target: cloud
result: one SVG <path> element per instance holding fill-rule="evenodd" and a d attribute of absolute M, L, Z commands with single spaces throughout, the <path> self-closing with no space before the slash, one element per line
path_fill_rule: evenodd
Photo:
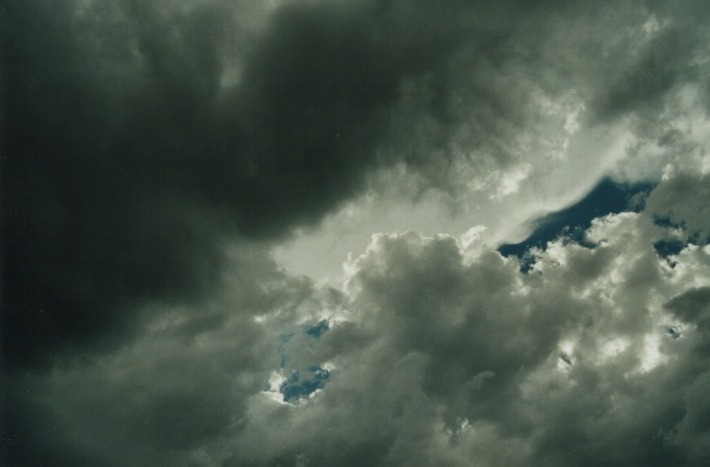
<path fill-rule="evenodd" d="M 8 1 L 2 13 L 2 332 L 6 443 L 2 461 L 23 465 L 449 465 L 695 464 L 704 462 L 709 444 L 706 419 L 710 254 L 704 201 L 707 197 L 707 12 L 702 2 L 627 2 L 601 3 L 449 1 L 265 2 L 192 0 L 184 2 Z M 498 253 L 500 244 L 525 238 L 534 218 L 569 207 L 607 176 L 617 183 L 645 183 L 651 193 L 630 212 L 620 207 L 610 214 L 589 205 L 572 235 L 545 238 L 522 259 Z M 306 245 L 293 262 L 315 264 L 314 280 L 285 271 L 275 250 L 294 238 Z M 344 285 L 318 280 L 331 261 L 339 267 L 349 251 Z"/>
<path fill-rule="evenodd" d="M 397 101 L 402 80 L 429 70 L 463 36 L 462 24 L 452 29 L 442 26 L 466 8 L 456 3 L 414 41 L 409 31 L 428 24 L 428 10 L 419 5 L 366 2 L 349 6 L 343 3 L 289 3 L 270 12 L 239 2 L 142 3 L 125 1 L 108 6 L 95 2 L 9 2 L 4 12 L 4 83 L 3 194 L 12 209 L 4 209 L 5 294 L 9 311 L 2 316 L 10 337 L 4 341 L 4 352 L 11 367 L 60 347 L 89 341 L 106 329 L 131 328 L 125 310 L 146 300 L 189 300 L 207 291 L 218 278 L 224 241 L 239 235 L 262 239 L 281 238 L 296 226 L 313 223 L 364 187 L 366 173 L 385 164 L 375 150 L 387 134 L 388 109 Z"/>
<path fill-rule="evenodd" d="M 229 285 L 217 288 L 212 298 L 203 300 L 198 304 L 151 304 L 134 313 L 135 337 L 109 349 L 94 348 L 75 357 L 54 358 L 52 370 L 47 372 L 21 372 L 8 377 L 7 420 L 11 434 L 8 441 L 8 463 L 21 465 L 87 465 L 96 464 L 109 465 L 181 462 L 192 455 L 195 447 L 226 435 L 238 425 L 249 396 L 262 390 L 270 372 L 280 364 L 276 333 L 282 325 L 277 316 L 291 315 L 290 323 L 295 309 L 315 313 L 308 298 L 313 294 L 308 281 L 283 275 L 254 250 L 246 248 L 230 250 L 234 266 L 225 272 L 224 282 Z M 269 329 L 259 324 L 259 317 L 267 313 L 276 314 L 277 329 Z"/>
<path fill-rule="evenodd" d="M 516 260 L 505 260 L 493 251 L 469 261 L 453 237 L 424 238 L 414 233 L 376 237 L 369 251 L 359 259 L 351 284 L 353 320 L 332 327 L 323 337 L 317 351 L 335 366 L 328 386 L 309 403 L 280 413 L 272 426 L 293 426 L 296 433 L 309 432 L 304 438 L 277 438 L 290 457 L 301 455 L 315 463 L 340 458 L 326 451 L 341 439 L 352 440 L 351 449 L 377 451 L 361 438 L 371 433 L 371 442 L 385 438 L 388 449 L 381 449 L 375 464 L 497 464 L 510 445 L 518 446 L 507 462 L 518 465 L 541 463 L 560 465 L 595 463 L 693 463 L 702 459 L 704 424 L 694 417 L 696 385 L 703 385 L 705 369 L 697 356 L 697 345 L 707 339 L 697 322 L 695 309 L 707 287 L 693 288 L 689 280 L 708 284 L 707 249 L 688 246 L 677 257 L 673 268 L 653 250 L 653 239 L 663 234 L 646 213 L 622 213 L 595 220 L 586 238 L 597 246 L 587 247 L 562 239 L 549 244 L 530 273 L 520 274 Z M 273 431 L 263 426 L 275 413 L 261 408 L 258 418 L 259 434 Z M 243 441 L 238 448 L 265 454 L 270 451 Z M 677 429 L 693 423 L 696 435 L 680 435 Z M 665 331 L 669 325 L 683 329 L 681 337 L 674 338 Z M 348 407 L 358 407 L 351 418 L 339 416 Z M 317 436 L 318 451 L 308 442 Z M 252 439 L 248 425 L 242 438 Z M 367 427 L 357 424 L 365 418 Z"/>
<path fill-rule="evenodd" d="M 223 319 L 219 325 L 185 331 L 202 310 L 168 309 L 154 317 L 139 339 L 122 350 L 24 382 L 51 408 L 45 426 L 74 427 L 52 435 L 69 454 L 105 464 L 167 462 L 179 465 L 262 465 L 303 463 L 448 465 L 545 463 L 555 465 L 598 463 L 702 463 L 708 428 L 702 418 L 708 342 L 705 296 L 710 285 L 709 249 L 689 244 L 670 261 L 657 255 L 652 243 L 671 227 L 657 226 L 647 212 L 627 212 L 596 219 L 586 234 L 587 247 L 563 237 L 548 244 L 528 273 L 520 272 L 518 261 L 489 250 L 471 258 L 455 237 L 424 237 L 415 233 L 380 235 L 357 261 L 346 296 L 282 278 L 261 300 L 242 299 L 237 292 L 217 298 L 212 306 Z M 296 405 L 293 395 L 303 387 L 278 385 L 284 400 L 273 400 L 267 382 L 274 370 L 300 367 L 327 368 L 328 381 Z M 287 340 L 277 337 L 285 322 L 307 322 Z M 324 326 L 317 316 L 328 316 L 328 330 L 315 337 L 307 331 Z M 253 317 L 235 310 L 249 302 Z M 117 442 L 131 449 L 112 450 Z"/>
<path fill-rule="evenodd" d="M 265 14 L 239 3 L 213 2 L 149 5 L 128 1 L 110 5 L 68 1 L 60 2 L 13 2 L 7 6 L 5 39 L 4 124 L 4 197 L 13 208 L 5 210 L 4 234 L 8 312 L 2 316 L 9 333 L 4 352 L 11 367 L 62 345 L 85 342 L 105 330 L 131 326 L 125 310 L 148 299 L 187 301 L 207 291 L 218 280 L 224 243 L 238 235 L 266 240 L 285 236 L 295 226 L 312 223 L 362 187 L 364 173 L 378 163 L 371 148 L 380 140 L 382 112 L 395 96 L 402 75 L 427 66 L 416 53 L 395 47 L 390 54 L 366 28 L 370 8 L 323 4 L 283 6 L 258 30 L 237 16 L 245 12 L 258 19 Z"/>
<path fill-rule="evenodd" d="M 110 5 L 94 1 L 29 2 L 10 2 L 4 12 L 4 69 L 4 197 L 13 208 L 4 210 L 7 299 L 5 354 L 12 367 L 31 356 L 92 340 L 106 328 L 131 328 L 125 310 L 146 300 L 189 300 L 209 290 L 218 279 L 222 244 L 235 236 L 273 240 L 285 237 L 296 227 L 317 224 L 323 216 L 370 187 L 390 190 L 413 196 L 435 189 L 463 203 L 472 187 L 485 197 L 526 199 L 530 186 L 541 186 L 565 158 L 596 174 L 581 185 L 589 188 L 616 154 L 592 162 L 586 147 L 570 140 L 576 120 L 599 114 L 598 132 L 606 133 L 609 116 L 637 110 L 637 102 L 660 102 L 666 93 L 696 79 L 704 65 L 698 59 L 703 41 L 677 33 L 691 18 L 661 9 L 618 6 L 614 18 L 594 15 L 583 4 L 561 9 L 554 1 L 530 4 L 451 1 L 441 9 L 424 2 L 285 2 L 279 6 L 220 1 L 166 2 L 148 5 L 127 0 Z M 543 200 L 580 189 L 578 183 L 541 191 Z M 630 38 L 629 47 L 613 47 L 614 42 Z M 649 86 L 636 86 L 640 75 Z"/>
<path fill-rule="evenodd" d="M 660 184 L 647 201 L 647 208 L 659 218 L 681 226 L 686 236 L 693 238 L 702 244 L 706 243 L 710 237 L 710 226 L 706 223 L 710 213 L 704 200 L 710 196 L 710 185 L 707 174 L 695 174 L 681 173 Z"/>

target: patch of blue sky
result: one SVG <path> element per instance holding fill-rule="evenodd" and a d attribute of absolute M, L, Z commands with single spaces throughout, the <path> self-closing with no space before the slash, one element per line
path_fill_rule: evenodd
<path fill-rule="evenodd" d="M 312 348 L 323 335 L 330 327 L 328 320 L 324 319 L 315 324 L 311 324 L 304 326 L 293 327 L 282 333 L 278 336 L 280 361 L 279 366 L 282 370 L 287 367 L 295 349 L 304 344 L 302 339 L 306 336 L 310 338 L 305 344 Z M 312 342 L 314 338 L 317 342 Z"/>
<path fill-rule="evenodd" d="M 686 246 L 686 242 L 682 241 L 678 239 L 664 239 L 656 242 L 653 245 L 656 252 L 660 257 L 667 258 L 672 255 L 677 255 Z"/>
<path fill-rule="evenodd" d="M 319 339 L 329 330 L 330 325 L 328 320 L 324 319 L 314 324 L 312 323 L 292 327 L 287 329 L 278 336 L 279 368 L 283 374 L 291 374 L 277 389 L 282 393 L 284 402 L 297 403 L 299 399 L 307 398 L 318 389 L 323 389 L 330 377 L 330 372 L 318 364 L 305 367 L 294 363 L 302 360 L 302 353 L 314 348 L 318 343 Z"/>
<path fill-rule="evenodd" d="M 308 335 L 317 339 L 321 337 L 329 328 L 329 322 L 324 319 L 317 324 L 312 326 L 308 327 L 305 332 Z"/>
<path fill-rule="evenodd" d="M 668 217 L 658 216 L 653 218 L 655 224 L 666 229 L 669 237 L 656 241 L 653 245 L 655 250 L 659 257 L 666 259 L 681 252 L 688 244 L 702 245 L 707 244 L 710 238 L 703 238 L 699 232 L 688 232 L 687 226 L 683 223 L 679 223 L 674 221 Z"/>
<path fill-rule="evenodd" d="M 681 333 L 679 328 L 676 326 L 670 326 L 665 329 L 666 334 L 673 339 L 677 339 L 681 337 Z"/>
<path fill-rule="evenodd" d="M 284 402 L 295 403 L 302 399 L 305 399 L 318 390 L 323 389 L 330 378 L 330 372 L 321 366 L 317 365 L 308 368 L 302 371 L 294 370 L 288 379 L 282 383 L 279 389 L 283 396 Z"/>
<path fill-rule="evenodd" d="M 521 272 L 528 272 L 535 263 L 535 256 L 531 253 L 531 248 L 545 249 L 548 242 L 563 237 L 589 248 L 594 248 L 595 244 L 585 241 L 584 233 L 591 225 L 593 219 L 611 214 L 629 211 L 639 212 L 643 207 L 642 201 L 655 185 L 647 183 L 633 184 L 619 184 L 606 177 L 586 197 L 568 208 L 548 215 L 538 221 L 537 226 L 531 235 L 521 243 L 503 245 L 497 250 L 504 256 L 516 256 L 521 259 Z"/>

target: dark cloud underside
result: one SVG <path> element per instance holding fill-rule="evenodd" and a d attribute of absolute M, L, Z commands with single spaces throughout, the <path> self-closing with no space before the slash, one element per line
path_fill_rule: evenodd
<path fill-rule="evenodd" d="M 221 3 L 198 5 L 189 14 L 129 0 L 79 14 L 74 2 L 8 2 L 4 12 L 4 71 L 3 169 L 4 354 L 11 364 L 38 356 L 58 345 L 87 339 L 102 329 L 117 332 L 126 325 L 125 309 L 148 298 L 188 300 L 218 280 L 220 244 L 229 234 L 258 238 L 283 236 L 292 226 L 311 223 L 361 187 L 366 170 L 378 164 L 373 150 L 386 128 L 385 108 L 395 97 L 402 76 L 423 69 L 435 59 L 438 37 L 422 47 L 405 44 L 386 47 L 387 13 L 373 23 L 370 6 L 319 5 L 286 7 L 269 23 L 260 40 L 237 57 L 224 56 L 233 24 L 229 17 L 240 13 Z M 240 61 L 239 85 L 224 89 L 220 84 L 226 59 Z M 255 41 L 245 33 L 242 42 Z"/>

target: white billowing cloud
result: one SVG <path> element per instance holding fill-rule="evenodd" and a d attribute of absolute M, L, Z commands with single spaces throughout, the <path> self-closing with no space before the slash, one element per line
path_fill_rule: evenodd
<path fill-rule="evenodd" d="M 697 394 L 707 377 L 698 352 L 707 346 L 707 314 L 683 314 L 681 297 L 710 286 L 710 248 L 689 246 L 669 261 L 657 255 L 652 244 L 664 234 L 647 213 L 623 213 L 596 220 L 586 238 L 597 245 L 592 249 L 561 239 L 549 245 L 529 274 L 519 273 L 517 259 L 504 259 L 492 251 L 467 262 L 461 245 L 452 236 L 424 237 L 414 233 L 376 236 L 367 253 L 359 259 L 351 284 L 353 319 L 333 327 L 321 340 L 317 351 L 338 365 L 327 388 L 308 404 L 275 415 L 276 407 L 254 413 L 262 434 L 272 431 L 262 425 L 272 418 L 273 426 L 291 426 L 296 434 L 318 429 L 318 449 L 300 438 L 278 439 L 289 456 L 303 455 L 315 462 L 332 458 L 327 449 L 342 442 L 355 452 L 367 451 L 383 464 L 434 465 L 526 465 L 538 463 L 565 465 L 604 461 L 613 463 L 698 462 L 707 443 L 704 424 L 697 419 L 691 406 L 703 405 Z M 248 424 L 236 445 L 265 453 L 249 441 L 257 438 Z M 354 413 L 343 417 L 350 406 Z"/>
<path fill-rule="evenodd" d="M 366 254 L 357 261 L 358 271 L 351 280 L 353 320 L 333 327 L 318 346 L 320 354 L 338 364 L 331 383 L 310 404 L 279 413 L 271 427 L 290 426 L 297 433 L 310 433 L 319 440 L 317 449 L 301 438 L 278 439 L 288 456 L 302 455 L 314 462 L 330 458 L 329 447 L 344 444 L 355 453 L 369 452 L 380 463 L 423 465 L 502 465 L 540 463 L 565 465 L 603 460 L 616 463 L 691 462 L 701 459 L 706 426 L 684 411 L 699 403 L 697 389 L 706 378 L 694 354 L 707 336 L 666 306 L 674 298 L 710 284 L 710 249 L 689 246 L 673 258 L 674 267 L 656 254 L 652 243 L 664 234 L 646 213 L 625 213 L 596 220 L 587 237 L 598 245 L 592 249 L 560 240 L 548 246 L 530 275 L 519 274 L 517 260 L 505 260 L 492 251 L 467 264 L 461 247 L 452 236 L 424 237 L 414 233 L 377 236 Z M 253 439 L 248 425 L 237 446 L 248 453 Z M 258 416 L 261 436 L 271 430 L 263 427 L 264 417 L 274 417 L 273 408 Z M 671 325 L 684 330 L 677 339 L 667 331 Z M 251 448 L 262 453 L 277 448 L 262 445 Z M 682 435 L 684 427 L 693 425 L 692 434 Z M 341 415 L 349 406 L 354 411 L 349 417 Z M 569 363 L 559 364 L 562 351 Z"/>

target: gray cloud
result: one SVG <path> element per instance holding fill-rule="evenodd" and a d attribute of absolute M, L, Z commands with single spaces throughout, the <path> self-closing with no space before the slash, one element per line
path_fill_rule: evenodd
<path fill-rule="evenodd" d="M 346 291 L 321 290 L 272 268 L 256 266 L 252 275 L 235 268 L 221 293 L 200 307 L 168 306 L 148 312 L 139 337 L 118 350 L 56 367 L 51 373 L 15 377 L 10 385 L 13 401 L 24 401 L 27 450 L 36 456 L 23 459 L 29 464 L 64 458 L 66 465 L 107 465 L 168 463 L 172 465 L 404 465 L 527 465 L 541 463 L 556 465 L 609 463 L 658 465 L 703 463 L 709 429 L 704 418 L 708 347 L 706 294 L 710 283 L 709 248 L 689 244 L 669 260 L 656 254 L 653 243 L 673 227 L 657 226 L 650 212 L 613 214 L 596 220 L 586 234 L 586 247 L 564 238 L 549 243 L 528 273 L 521 273 L 517 259 L 504 259 L 496 251 L 467 250 L 452 236 L 424 237 L 415 233 L 380 235 L 355 263 Z M 296 404 L 285 403 L 269 382 L 274 375 L 309 365 L 324 365 L 331 377 L 320 390 Z M 260 264 L 259 255 L 244 249 L 237 264 Z M 330 323 L 317 339 L 305 331 L 324 318 Z M 284 332 L 300 334 L 283 345 Z M 677 330 L 678 336 L 668 335 L 669 326 Z"/>
<path fill-rule="evenodd" d="M 96 2 L 9 2 L 4 11 L 4 135 L 5 208 L 4 234 L 8 312 L 2 315 L 9 334 L 3 345 L 10 365 L 62 346 L 89 341 L 109 323 L 112 329 L 127 328 L 125 309 L 146 299 L 191 300 L 218 280 L 222 243 L 236 235 L 262 239 L 282 238 L 294 227 L 317 223 L 322 216 L 361 191 L 386 168 L 403 164 L 416 192 L 433 188 L 454 193 L 473 183 L 482 188 L 493 182 L 500 195 L 514 189 L 494 182 L 500 172 L 513 167 L 527 177 L 530 151 L 543 155 L 564 141 L 539 140 L 547 125 L 562 125 L 566 116 L 542 112 L 546 96 L 562 96 L 573 107 L 590 98 L 609 102 L 619 110 L 601 110 L 601 115 L 637 108 L 634 102 L 649 101 L 687 78 L 685 68 L 700 41 L 676 33 L 684 23 L 657 14 L 661 32 L 644 42 L 641 27 L 653 10 L 638 12 L 628 4 L 618 8 L 618 18 L 610 22 L 580 4 L 561 9 L 555 2 L 501 3 L 453 1 L 439 8 L 424 2 L 288 2 L 272 11 L 242 2 L 200 2 L 153 4 L 129 1 L 106 5 Z M 633 40 L 628 51 L 612 44 L 624 39 L 623 23 Z M 637 75 L 650 78 L 648 86 L 637 86 Z M 591 20 L 590 26 L 577 33 L 574 28 Z"/>
<path fill-rule="evenodd" d="M 673 269 L 653 251 L 653 240 L 663 235 L 646 214 L 625 213 L 596 220 L 587 238 L 599 245 L 592 249 L 561 240 L 547 247 L 530 274 L 520 274 L 517 261 L 506 261 L 492 251 L 469 260 L 452 237 L 423 238 L 413 233 L 379 237 L 359 261 L 350 285 L 352 297 L 350 320 L 330 328 L 316 348 L 321 360 L 332 362 L 331 383 L 304 405 L 287 408 L 253 400 L 251 418 L 233 449 L 264 464 L 304 459 L 316 465 L 321 461 L 357 465 L 358 457 L 342 457 L 344 452 L 367 450 L 375 464 L 448 465 L 550 464 L 557 465 L 608 463 L 661 465 L 702 462 L 707 425 L 696 416 L 707 356 L 697 351 L 708 339 L 697 318 L 705 289 L 688 288 L 689 280 L 708 282 L 707 251 L 689 247 L 676 257 Z M 675 340 L 664 331 L 669 322 L 684 332 Z M 280 426 L 293 427 L 291 433 L 267 436 Z M 593 273 L 581 274 L 592 261 L 600 264 Z M 253 441 L 262 437 L 269 439 L 259 446 Z M 568 362 L 559 359 L 560 352 L 567 354 Z"/>
<path fill-rule="evenodd" d="M 462 35 L 461 26 L 450 29 L 442 26 L 464 7 L 459 5 L 412 40 L 410 31 L 428 23 L 427 11 L 408 5 L 368 2 L 351 6 L 339 3 L 287 4 L 254 32 L 238 16 L 247 10 L 241 3 L 209 2 L 155 5 L 126 1 L 111 5 L 66 1 L 9 2 L 4 12 L 4 104 L 3 137 L 4 198 L 12 208 L 4 209 L 4 256 L 8 312 L 2 315 L 9 333 L 4 352 L 11 365 L 62 345 L 90 340 L 101 329 L 126 327 L 125 309 L 145 299 L 189 299 L 210 288 L 220 267 L 221 245 L 235 235 L 270 239 L 282 237 L 294 226 L 311 223 L 362 188 L 366 172 L 382 164 L 375 149 L 387 131 L 387 108 L 396 100 L 402 79 L 429 69 Z"/>
<path fill-rule="evenodd" d="M 10 27 L 5 31 L 5 84 L 4 197 L 13 208 L 4 210 L 6 275 L 8 311 L 2 315 L 10 336 L 3 342 L 8 361 L 31 359 L 62 344 L 85 341 L 101 330 L 125 327 L 125 309 L 145 299 L 192 299 L 218 281 L 222 245 L 229 236 L 280 237 L 296 224 L 311 223 L 361 186 L 363 171 L 375 162 L 368 148 L 377 141 L 376 116 L 394 96 L 399 76 L 418 61 L 380 52 L 363 27 L 363 12 L 319 5 L 288 7 L 259 32 L 263 39 L 236 58 L 243 70 L 238 88 L 223 89 L 220 84 L 231 29 L 251 38 L 229 19 L 240 12 L 220 3 L 198 3 L 182 11 L 176 7 L 127 2 L 105 7 L 91 2 L 83 14 L 75 2 L 39 2 L 11 2 L 4 15 Z"/>
<path fill-rule="evenodd" d="M 275 6 L 245 2 L 30 1 L 7 1 L 2 12 L 2 355 L 7 383 L 5 460 L 20 465 L 397 465 L 663 464 L 705 462 L 709 443 L 706 410 L 708 338 L 706 296 L 710 282 L 705 207 L 707 176 L 690 174 L 704 162 L 702 130 L 707 114 L 687 96 L 706 96 L 707 12 L 703 2 L 619 2 L 590 5 L 558 2 L 288 1 Z M 595 134 L 625 132 L 630 162 L 621 178 L 645 178 L 632 162 L 646 163 L 650 147 L 660 147 L 657 164 L 676 164 L 647 200 L 645 211 L 598 218 L 586 234 L 592 249 L 565 238 L 550 243 L 527 275 L 488 245 L 472 247 L 449 235 L 428 238 L 416 233 L 379 235 L 355 263 L 346 290 L 328 289 L 281 271 L 269 256 L 269 248 L 369 190 L 392 191 L 413 198 L 436 189 L 454 204 L 510 196 L 529 178 L 533 194 L 552 197 L 558 188 L 544 184 L 564 175 L 568 165 L 588 179 L 603 171 L 609 162 L 597 153 Z M 330 375 L 317 392 L 285 404 L 277 382 L 291 371 L 326 367 Z M 684 241 L 679 253 L 659 258 L 653 243 L 669 237 Z M 329 323 L 322 335 L 284 339 L 324 320 Z M 683 228 L 654 224 L 659 216 Z"/>
<path fill-rule="evenodd" d="M 668 221 L 681 227 L 685 236 L 694 239 L 696 243 L 705 244 L 710 238 L 710 226 L 708 222 L 710 211 L 705 200 L 710 196 L 710 181 L 706 175 L 681 173 L 658 185 L 647 201 L 647 210 L 662 220 Z"/>

